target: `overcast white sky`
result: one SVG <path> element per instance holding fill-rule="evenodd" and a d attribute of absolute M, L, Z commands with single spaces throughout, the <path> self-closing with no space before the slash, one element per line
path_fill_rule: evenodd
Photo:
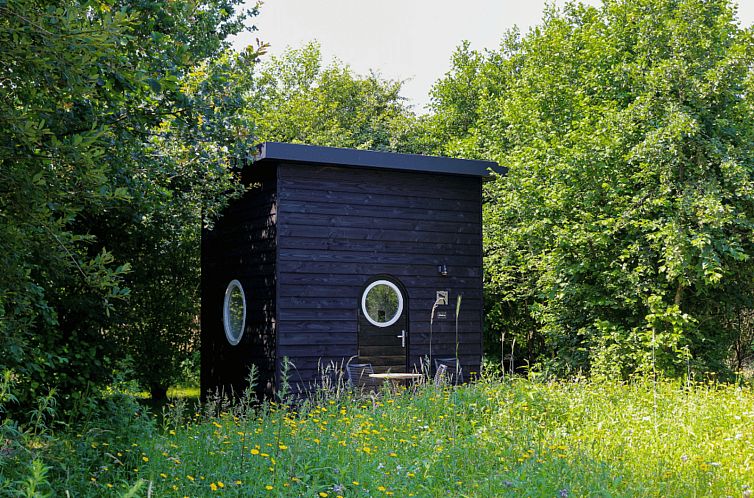
<path fill-rule="evenodd" d="M 464 40 L 469 40 L 473 49 L 497 48 L 502 34 L 515 24 L 524 32 L 540 21 L 546 0 L 398 0 L 266 0 L 254 22 L 259 31 L 239 37 L 234 43 L 241 48 L 256 38 L 271 44 L 270 53 L 279 55 L 287 46 L 298 47 L 313 39 L 319 41 L 326 62 L 336 57 L 360 74 L 366 74 L 371 69 L 377 71 L 383 78 L 407 80 L 402 93 L 419 113 L 428 101 L 428 94 L 432 84 L 448 70 L 451 52 Z M 754 23 L 754 0 L 739 0 L 739 18 L 745 26 Z M 598 5 L 600 0 L 588 0 L 584 3 Z M 555 5 L 562 5 L 565 1 L 557 0 Z"/>

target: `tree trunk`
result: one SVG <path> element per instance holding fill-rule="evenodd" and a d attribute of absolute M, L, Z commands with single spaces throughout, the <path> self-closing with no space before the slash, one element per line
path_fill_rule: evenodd
<path fill-rule="evenodd" d="M 151 400 L 156 401 L 163 401 L 167 399 L 167 387 L 160 385 L 154 385 L 150 387 Z"/>

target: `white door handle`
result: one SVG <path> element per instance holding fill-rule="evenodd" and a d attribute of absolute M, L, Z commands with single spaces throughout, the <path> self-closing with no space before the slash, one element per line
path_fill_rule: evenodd
<path fill-rule="evenodd" d="M 405 347 L 405 344 L 406 334 L 405 330 L 402 330 L 400 335 L 398 335 L 395 337 L 401 338 L 402 347 L 406 348 Z"/>

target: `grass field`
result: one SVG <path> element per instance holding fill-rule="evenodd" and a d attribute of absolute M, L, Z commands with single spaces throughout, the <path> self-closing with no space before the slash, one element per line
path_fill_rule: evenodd
<path fill-rule="evenodd" d="M 277 405 L 223 407 L 213 403 L 201 413 L 187 412 L 183 400 L 163 414 L 161 429 L 113 439 L 106 431 L 80 434 L 76 454 L 86 475 L 69 475 L 67 482 L 86 481 L 81 492 L 95 496 L 120 496 L 130 491 L 132 496 L 253 496 L 362 497 L 507 496 L 563 497 L 568 496 L 748 497 L 754 484 L 754 394 L 749 386 L 639 382 L 632 384 L 576 382 L 545 383 L 516 379 L 503 382 L 486 380 L 470 386 L 440 389 L 428 386 L 415 392 L 382 393 L 378 396 L 357 398 L 346 394 L 293 408 Z"/>

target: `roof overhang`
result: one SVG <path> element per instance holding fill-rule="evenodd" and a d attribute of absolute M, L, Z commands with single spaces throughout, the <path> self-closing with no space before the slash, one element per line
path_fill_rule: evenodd
<path fill-rule="evenodd" d="M 432 156 L 329 147 L 275 142 L 265 142 L 257 145 L 257 152 L 254 156 L 254 164 L 270 161 L 378 169 L 482 177 L 490 178 L 493 172 L 499 174 L 506 174 L 507 169 L 492 161 L 472 160 Z"/>

